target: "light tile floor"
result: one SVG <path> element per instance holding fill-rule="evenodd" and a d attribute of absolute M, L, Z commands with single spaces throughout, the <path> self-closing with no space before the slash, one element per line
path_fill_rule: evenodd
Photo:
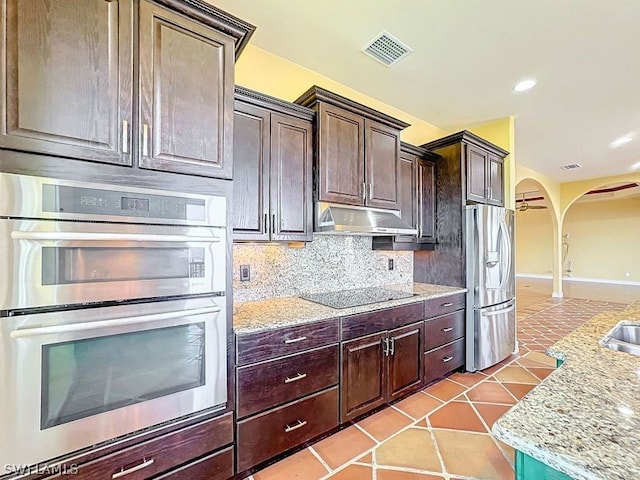
<path fill-rule="evenodd" d="M 548 294 L 522 287 L 518 289 L 518 317 L 519 353 L 491 368 L 478 373 L 457 373 L 413 395 L 253 475 L 252 480 L 418 480 L 441 479 L 514 479 L 514 450 L 492 437 L 489 430 L 495 421 L 554 370 L 556 361 L 544 354 L 545 349 L 601 311 L 622 309 L 626 304 L 582 299 L 551 299 Z"/>

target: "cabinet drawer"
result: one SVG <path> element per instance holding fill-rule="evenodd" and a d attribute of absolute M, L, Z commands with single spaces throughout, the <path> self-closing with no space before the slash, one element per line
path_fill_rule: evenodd
<path fill-rule="evenodd" d="M 238 422 L 238 471 L 241 472 L 293 447 L 311 439 L 338 426 L 338 386 L 242 421 Z"/>
<path fill-rule="evenodd" d="M 465 359 L 465 343 L 464 339 L 460 339 L 451 343 L 425 353 L 425 383 L 429 383 L 464 365 Z"/>
<path fill-rule="evenodd" d="M 425 321 L 425 352 L 458 339 L 465 335 L 465 310 L 461 310 L 456 312 Z"/>
<path fill-rule="evenodd" d="M 233 477 L 234 473 L 233 466 L 234 461 L 233 450 L 233 446 L 198 460 L 192 463 L 167 473 L 154 478 L 154 480 L 182 480 L 186 479 L 193 480 L 227 480 Z"/>
<path fill-rule="evenodd" d="M 237 337 L 237 365 L 239 366 L 270 359 L 338 342 L 339 336 L 339 324 L 336 318 L 313 323 L 241 335 Z"/>
<path fill-rule="evenodd" d="M 238 368 L 237 373 L 237 381 L 238 417 L 241 418 L 329 387 L 338 383 L 338 359 L 339 355 L 338 344 L 309 351 L 278 359 Z"/>
<path fill-rule="evenodd" d="M 465 308 L 466 298 L 466 294 L 465 292 L 452 295 L 430 299 L 425 301 L 425 318 L 429 318 L 438 316 L 453 312 Z"/>
<path fill-rule="evenodd" d="M 95 479 L 111 478 L 115 474 L 125 471 L 132 472 L 122 476 L 128 480 L 141 480 L 169 470 L 174 467 L 211 452 L 233 442 L 233 416 L 231 412 L 220 417 L 196 424 L 125 449 L 116 452 L 79 466 L 78 478 Z"/>
<path fill-rule="evenodd" d="M 424 318 L 423 313 L 423 302 L 417 302 L 411 304 L 390 308 L 344 317 L 341 320 L 342 340 L 349 340 L 366 335 L 386 330 L 389 330 L 422 320 Z"/>

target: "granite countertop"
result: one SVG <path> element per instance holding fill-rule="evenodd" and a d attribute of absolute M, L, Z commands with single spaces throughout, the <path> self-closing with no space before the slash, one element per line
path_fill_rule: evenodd
<path fill-rule="evenodd" d="M 561 366 L 495 423 L 492 430 L 495 437 L 538 460 L 576 479 L 621 479 L 628 480 L 640 478 L 640 357 L 602 347 L 599 342 L 619 323 L 640 324 L 640 301 L 624 310 L 600 314 L 550 348 L 548 354 L 565 362 Z"/>
<path fill-rule="evenodd" d="M 335 309 L 296 297 L 286 297 L 257 301 L 239 302 L 234 304 L 233 320 L 234 330 L 237 335 L 245 334 L 287 326 L 334 318 L 423 301 L 427 299 L 441 297 L 466 292 L 464 288 L 418 283 L 410 283 L 384 286 L 383 288 L 410 293 L 415 296 L 405 298 L 341 309 Z"/>

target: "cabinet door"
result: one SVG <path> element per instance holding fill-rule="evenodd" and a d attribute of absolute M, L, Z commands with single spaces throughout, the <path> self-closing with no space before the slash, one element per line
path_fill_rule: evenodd
<path fill-rule="evenodd" d="M 341 407 L 341 423 L 350 420 L 372 409 L 384 404 L 386 400 L 387 370 L 387 364 L 384 352 L 384 346 L 387 333 L 383 332 L 342 343 Z"/>
<path fill-rule="evenodd" d="M 414 155 L 401 152 L 399 159 L 399 180 L 398 184 L 399 188 L 399 207 L 402 219 L 409 223 L 413 228 L 417 228 L 417 209 L 418 201 L 416 189 L 416 170 L 418 158 Z M 395 242 L 414 242 L 417 237 L 409 235 L 400 235 L 395 237 Z"/>
<path fill-rule="evenodd" d="M 271 236 L 272 240 L 302 241 L 311 241 L 313 229 L 312 206 L 312 163 L 313 159 L 312 146 L 313 124 L 308 121 L 273 113 L 271 117 L 271 183 L 270 188 L 272 227 Z"/>
<path fill-rule="evenodd" d="M 234 117 L 234 156 L 233 169 L 234 175 L 232 221 L 234 240 L 269 240 L 269 173 L 270 137 L 270 114 L 267 110 L 237 102 Z"/>
<path fill-rule="evenodd" d="M 365 137 L 366 141 L 365 156 L 365 174 L 367 185 L 366 206 L 395 209 L 399 209 L 398 188 L 398 175 L 400 151 L 400 139 L 398 130 L 370 120 L 365 120 Z"/>
<path fill-rule="evenodd" d="M 130 132 L 132 117 L 132 0 L 109 2 L 102 0 L 4 0 L 0 27 L 3 37 L 0 43 L 2 90 L 0 102 L 0 147 L 115 164 L 131 164 Z"/>
<path fill-rule="evenodd" d="M 503 159 L 493 154 L 489 154 L 488 159 L 488 177 L 487 181 L 489 186 L 488 199 L 487 203 L 498 206 L 504 206 L 503 179 Z"/>
<path fill-rule="evenodd" d="M 418 202 L 418 234 L 417 241 L 420 243 L 436 243 L 436 211 L 435 164 L 425 160 L 419 160 L 417 166 Z"/>
<path fill-rule="evenodd" d="M 466 145 L 466 165 L 467 187 L 467 200 L 485 203 L 487 190 L 486 167 L 488 156 L 487 152 L 471 145 Z"/>
<path fill-rule="evenodd" d="M 139 77 L 140 84 L 139 121 L 140 138 L 139 163 L 143 168 L 230 179 L 232 174 L 233 115 L 234 95 L 234 40 L 222 33 L 143 0 L 140 4 L 139 41 L 140 62 Z"/>
<path fill-rule="evenodd" d="M 319 134 L 318 157 L 319 161 L 318 176 L 318 199 L 322 201 L 358 205 L 362 205 L 364 201 L 364 119 L 343 109 L 330 105 L 319 103 Z"/>
<path fill-rule="evenodd" d="M 391 401 L 420 386 L 423 378 L 423 355 L 424 347 L 423 322 L 412 324 L 389 332 L 390 349 L 389 364 L 388 400 Z"/>

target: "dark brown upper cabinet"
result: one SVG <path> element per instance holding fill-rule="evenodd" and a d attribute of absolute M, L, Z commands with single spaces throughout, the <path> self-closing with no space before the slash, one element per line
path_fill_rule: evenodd
<path fill-rule="evenodd" d="M 503 167 L 504 158 L 508 155 L 507 151 L 467 131 L 463 131 L 428 143 L 422 147 L 455 161 L 459 161 L 461 166 L 459 173 L 466 192 L 465 200 L 469 203 L 484 203 L 499 206 L 504 206 L 504 190 Z"/>
<path fill-rule="evenodd" d="M 130 139 L 132 122 L 133 76 L 133 1 L 107 2 L 103 0 L 3 0 L 0 30 L 4 37 L 0 43 L 1 67 L 4 72 L 0 108 L 0 147 L 116 164 L 132 165 Z"/>
<path fill-rule="evenodd" d="M 245 46 L 255 27 L 227 14 L 200 0 L 113 1 L 97 0 L 2 0 L 0 63 L 3 92 L 0 101 L 0 147 L 55 156 L 221 178 L 232 178 L 233 75 L 234 59 Z M 134 83 L 138 81 L 139 95 L 134 97 Z M 133 116 L 137 103 L 138 119 Z"/>
<path fill-rule="evenodd" d="M 316 139 L 316 174 L 315 183 L 316 199 L 320 201 L 353 205 L 392 209 L 398 209 L 400 201 L 399 182 L 400 156 L 400 131 L 408 126 L 408 124 L 341 96 L 318 87 L 314 86 L 297 99 L 297 103 L 314 109 L 318 113 Z"/>
<path fill-rule="evenodd" d="M 373 237 L 373 248 L 380 250 L 428 250 L 433 249 L 436 242 L 436 215 L 435 211 L 436 199 L 435 177 L 437 160 L 441 157 L 418 147 L 402 142 L 399 165 L 399 208 L 402 218 L 419 231 L 417 235 L 400 235 L 393 237 Z"/>
<path fill-rule="evenodd" d="M 236 87 L 234 131 L 234 153 L 233 238 L 239 241 L 311 241 L 313 228 L 312 207 L 313 110 L 286 102 L 240 87 Z"/>

